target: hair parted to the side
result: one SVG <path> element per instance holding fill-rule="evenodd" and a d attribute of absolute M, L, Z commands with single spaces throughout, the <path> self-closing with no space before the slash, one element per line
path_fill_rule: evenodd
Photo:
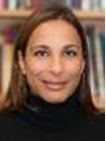
<path fill-rule="evenodd" d="M 80 100 L 82 105 L 88 112 L 92 112 L 96 110 L 95 109 L 93 106 L 91 98 L 91 93 L 89 85 L 89 57 L 87 48 L 86 37 L 85 35 L 82 27 L 78 20 L 71 10 L 65 6 L 57 5 L 53 4 L 55 5 L 49 5 L 48 7 L 44 6 L 45 7 L 40 8 L 40 10 L 33 12 L 33 14 L 28 18 L 27 19 L 20 29 L 18 38 L 16 44 L 13 59 L 12 73 L 11 80 L 9 88 L 5 102 L 7 103 L 5 107 L 5 109 L 10 110 L 16 110 L 20 108 L 23 104 L 25 101 L 25 95 L 26 83 L 25 76 L 23 76 L 19 66 L 18 55 L 18 53 L 19 49 L 22 53 L 23 57 L 25 56 L 26 48 L 28 41 L 34 29 L 36 29 L 38 25 L 39 25 L 44 22 L 51 20 L 61 19 L 65 21 L 74 26 L 78 33 L 81 39 L 82 44 L 83 56 L 85 60 L 85 68 L 78 87 L 76 91 L 78 91 L 79 97 L 80 95 Z"/>

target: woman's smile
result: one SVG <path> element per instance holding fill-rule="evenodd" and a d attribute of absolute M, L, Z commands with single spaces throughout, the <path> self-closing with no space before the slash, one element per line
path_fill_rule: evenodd
<path fill-rule="evenodd" d="M 58 91 L 64 88 L 65 88 L 65 87 L 68 82 L 69 81 L 48 81 L 44 80 L 42 81 L 46 88 L 53 91 Z"/>

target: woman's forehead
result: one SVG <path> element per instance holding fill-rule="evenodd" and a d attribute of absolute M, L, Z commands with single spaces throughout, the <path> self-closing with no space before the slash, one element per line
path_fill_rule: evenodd
<path fill-rule="evenodd" d="M 52 41 L 54 43 L 56 41 L 61 40 L 61 42 L 67 40 L 68 40 L 72 41 L 77 42 L 79 43 L 81 39 L 80 38 L 79 34 L 77 32 L 76 28 L 74 26 L 63 20 L 50 20 L 52 21 L 45 22 L 41 24 L 36 28 L 35 28 L 30 36 L 29 41 L 29 43 L 36 43 L 37 41 L 41 42 Z"/>

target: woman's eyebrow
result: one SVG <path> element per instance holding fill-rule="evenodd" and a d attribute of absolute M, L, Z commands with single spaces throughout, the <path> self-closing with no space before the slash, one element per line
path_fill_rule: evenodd
<path fill-rule="evenodd" d="M 32 51 L 32 52 L 37 49 L 43 49 L 50 50 L 50 47 L 46 45 L 40 44 L 42 45 L 34 45 L 30 47 L 30 51 Z M 79 45 L 77 45 L 73 43 L 72 44 L 68 44 L 63 46 L 63 50 L 74 48 L 79 49 L 80 48 Z"/>
<path fill-rule="evenodd" d="M 32 51 L 39 48 L 42 49 L 50 50 L 49 49 L 51 48 L 49 46 L 45 45 L 34 45 L 30 47 L 31 52 Z"/>
<path fill-rule="evenodd" d="M 79 49 L 81 47 L 78 45 L 73 43 L 71 44 L 66 45 L 62 48 L 66 49 L 75 48 Z"/>

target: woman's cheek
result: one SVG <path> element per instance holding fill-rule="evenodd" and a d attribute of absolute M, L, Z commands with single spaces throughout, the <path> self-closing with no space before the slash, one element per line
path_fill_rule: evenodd
<path fill-rule="evenodd" d="M 47 63 L 42 61 L 34 61 L 30 62 L 30 64 L 28 68 L 30 68 L 26 70 L 29 70 L 31 74 L 35 74 L 36 75 L 41 73 L 45 73 L 43 72 L 45 71 L 47 67 Z"/>
<path fill-rule="evenodd" d="M 78 74 L 79 75 L 82 67 L 82 63 L 80 61 L 76 61 L 74 63 L 74 61 L 67 65 L 68 67 L 67 68 L 68 72 L 70 72 L 72 74 Z"/>

